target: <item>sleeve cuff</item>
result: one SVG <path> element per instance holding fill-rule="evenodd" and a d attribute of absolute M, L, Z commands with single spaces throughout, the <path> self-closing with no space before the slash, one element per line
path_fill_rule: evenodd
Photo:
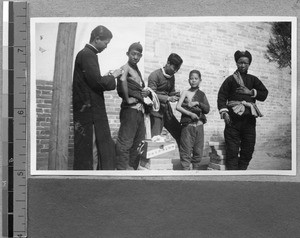
<path fill-rule="evenodd" d="M 219 112 L 220 114 L 224 112 L 228 112 L 229 110 L 227 108 L 223 108 L 219 110 Z"/>
<path fill-rule="evenodd" d="M 229 112 L 227 108 L 223 108 L 219 110 L 221 120 L 222 119 L 224 119 L 224 117 L 223 116 L 225 112 Z"/>
<path fill-rule="evenodd" d="M 250 90 L 253 91 L 253 96 L 250 96 L 254 98 L 257 96 L 257 90 L 255 89 Z"/>

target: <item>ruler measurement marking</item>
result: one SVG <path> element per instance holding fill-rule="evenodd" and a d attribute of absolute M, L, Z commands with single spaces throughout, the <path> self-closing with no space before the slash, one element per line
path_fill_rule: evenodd
<path fill-rule="evenodd" d="M 3 211 L 7 211 L 3 217 L 7 219 L 3 223 L 3 234 L 6 237 L 27 237 L 26 224 L 27 220 L 26 207 L 26 194 L 27 196 L 26 184 L 26 123 L 23 122 L 26 120 L 26 95 L 24 88 L 26 85 L 27 56 L 26 52 L 27 48 L 27 2 L 15 2 L 9 1 L 8 10 L 9 21 L 8 22 L 8 78 L 8 119 L 8 151 L 7 166 L 2 166 L 3 173 L 7 178 L 3 177 L 3 191 L 7 198 L 6 204 L 3 203 Z M 24 103 L 24 107 L 17 109 L 13 107 Z M 4 208 L 7 204 L 8 209 Z M 23 128 L 25 125 L 25 131 Z"/>

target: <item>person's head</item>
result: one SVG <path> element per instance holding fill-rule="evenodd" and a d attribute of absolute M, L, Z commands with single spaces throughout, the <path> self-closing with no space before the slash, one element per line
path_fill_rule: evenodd
<path fill-rule="evenodd" d="M 171 53 L 168 58 L 167 61 L 167 63 L 164 68 L 166 74 L 170 75 L 171 76 L 175 74 L 180 68 L 183 62 L 182 58 L 178 55 L 175 53 Z"/>
<path fill-rule="evenodd" d="M 89 43 L 96 47 L 98 51 L 101 52 L 105 49 L 111 40 L 113 36 L 110 30 L 105 27 L 105 26 L 100 25 L 93 29 L 93 30 L 91 33 L 90 39 Z"/>
<path fill-rule="evenodd" d="M 128 57 L 128 62 L 132 64 L 137 64 L 140 60 L 142 56 L 143 48 L 141 44 L 139 43 L 141 42 L 134 42 L 136 43 L 132 43 L 129 47 L 127 53 L 126 53 Z"/>
<path fill-rule="evenodd" d="M 252 61 L 252 55 L 247 51 L 239 51 L 239 50 L 235 52 L 234 56 L 237 66 L 239 72 L 241 73 L 245 73 L 247 72 L 250 65 Z"/>
<path fill-rule="evenodd" d="M 189 77 L 189 83 L 191 87 L 191 88 L 195 88 L 199 87 L 199 85 L 201 81 L 201 74 L 199 70 L 192 70 L 191 72 L 190 70 Z"/>

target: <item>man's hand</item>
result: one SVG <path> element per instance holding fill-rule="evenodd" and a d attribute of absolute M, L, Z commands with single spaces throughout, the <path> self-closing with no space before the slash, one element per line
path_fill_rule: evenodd
<path fill-rule="evenodd" d="M 180 91 L 174 91 L 176 92 L 172 92 L 168 95 L 173 96 L 175 96 L 180 97 L 180 93 L 181 95 Z"/>
<path fill-rule="evenodd" d="M 122 75 L 122 74 L 124 70 L 120 69 L 115 69 L 117 70 L 112 71 L 111 75 L 115 76 L 113 77 L 116 78 L 117 78 Z"/>
<path fill-rule="evenodd" d="M 227 125 L 231 125 L 231 120 L 229 114 L 227 112 L 223 112 L 222 114 L 222 118 L 223 118 L 226 124 Z"/>
<path fill-rule="evenodd" d="M 236 89 L 236 92 L 240 94 L 249 95 L 253 96 L 253 91 L 249 90 L 248 88 L 244 86 L 240 86 L 240 87 Z"/>
<path fill-rule="evenodd" d="M 84 104 L 80 110 L 80 112 L 85 112 L 83 111 L 87 108 L 90 108 L 91 106 L 91 104 L 87 103 L 88 104 Z"/>
<path fill-rule="evenodd" d="M 196 102 L 190 101 L 188 104 L 189 107 L 193 107 L 199 105 L 199 102 L 195 101 Z"/>
<path fill-rule="evenodd" d="M 142 97 L 146 97 L 149 96 L 150 92 L 149 90 L 145 89 L 144 88 L 141 92 Z"/>
<path fill-rule="evenodd" d="M 173 102 L 175 102 L 179 100 L 179 97 L 177 96 L 170 96 L 169 98 L 168 96 L 168 101 Z"/>
<path fill-rule="evenodd" d="M 195 113 L 191 113 L 190 116 L 192 119 L 193 120 L 199 120 L 199 118 Z"/>
<path fill-rule="evenodd" d="M 137 99 L 133 97 L 129 97 L 127 101 L 128 104 L 133 104 L 138 102 L 138 100 Z"/>

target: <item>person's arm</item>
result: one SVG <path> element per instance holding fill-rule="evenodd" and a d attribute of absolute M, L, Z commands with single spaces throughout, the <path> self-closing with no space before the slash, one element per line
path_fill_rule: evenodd
<path fill-rule="evenodd" d="M 157 95 L 158 99 L 159 99 L 160 103 L 164 103 L 165 104 L 168 100 L 169 96 L 164 93 L 162 93 L 158 91 L 157 92 L 158 84 L 158 80 L 159 82 L 158 75 L 154 73 L 151 73 L 148 78 L 148 87 L 152 89 Z"/>
<path fill-rule="evenodd" d="M 126 65 L 121 68 L 124 70 L 124 71 L 120 78 L 121 89 L 120 89 L 122 93 L 121 94 L 123 99 L 129 104 L 137 103 L 138 100 L 136 98 L 130 97 L 129 96 L 128 89 L 128 85 L 127 78 L 129 71 L 129 67 Z"/>
<path fill-rule="evenodd" d="M 203 102 L 199 102 L 199 106 L 204 114 L 208 114 L 210 110 L 210 106 L 206 96 L 204 93 Z"/>
<path fill-rule="evenodd" d="M 219 90 L 217 100 L 217 106 L 222 120 L 223 118 L 226 124 L 230 124 L 231 122 L 230 117 L 228 113 L 229 111 L 227 107 L 227 103 L 230 91 L 230 77 L 228 77 L 222 84 Z"/>
<path fill-rule="evenodd" d="M 263 101 L 267 98 L 268 92 L 268 91 L 264 85 L 257 77 L 253 76 L 252 77 L 253 83 L 253 87 L 251 90 L 244 86 L 239 86 L 241 87 L 237 88 L 236 92 L 242 94 L 246 95 L 250 95 L 251 97 L 257 99 L 255 100 Z"/>
<path fill-rule="evenodd" d="M 94 53 L 84 52 L 82 56 L 81 63 L 82 61 L 82 72 L 84 75 L 86 80 L 86 84 L 95 92 L 98 93 L 100 92 L 114 90 L 116 86 L 115 77 L 119 76 L 121 73 L 121 69 L 117 70 L 112 74 L 104 76 L 101 76 L 100 70 L 97 57 Z"/>
<path fill-rule="evenodd" d="M 255 78 L 253 92 L 254 90 L 254 94 L 253 97 L 257 100 L 261 101 L 265 101 L 268 95 L 268 91 L 264 84 L 257 78 Z"/>
<path fill-rule="evenodd" d="M 83 79 L 83 76 L 80 69 L 79 71 L 78 68 L 80 66 L 76 66 L 76 61 L 75 63 L 75 68 L 73 78 L 73 97 L 77 97 L 76 96 L 80 98 L 82 103 L 82 108 L 81 106 L 80 112 L 82 112 L 86 109 L 84 108 L 90 108 L 91 106 L 91 102 L 89 88 L 88 86 Z"/>
<path fill-rule="evenodd" d="M 198 115 L 202 112 L 202 110 L 199 106 L 199 102 L 197 101 L 191 101 L 189 102 L 183 101 L 181 106 L 186 109 Z"/>
<path fill-rule="evenodd" d="M 176 110 L 182 113 L 183 114 L 185 114 L 189 116 L 194 120 L 198 120 L 200 118 L 194 113 L 189 111 L 182 107 L 182 104 L 186 96 L 187 92 L 188 91 L 184 91 L 181 95 L 178 101 L 176 106 Z"/>
<path fill-rule="evenodd" d="M 168 95 L 169 95 L 168 101 L 173 102 L 175 102 L 179 100 L 180 96 L 180 92 L 176 92 L 175 89 L 175 77 L 173 76 L 174 77 L 170 79 L 172 84 L 172 87 Z"/>
<path fill-rule="evenodd" d="M 231 84 L 230 81 L 230 77 L 228 77 L 222 84 L 218 92 L 217 103 L 218 109 L 220 112 L 224 111 L 228 111 L 227 104 L 227 103 L 229 96 Z"/>

